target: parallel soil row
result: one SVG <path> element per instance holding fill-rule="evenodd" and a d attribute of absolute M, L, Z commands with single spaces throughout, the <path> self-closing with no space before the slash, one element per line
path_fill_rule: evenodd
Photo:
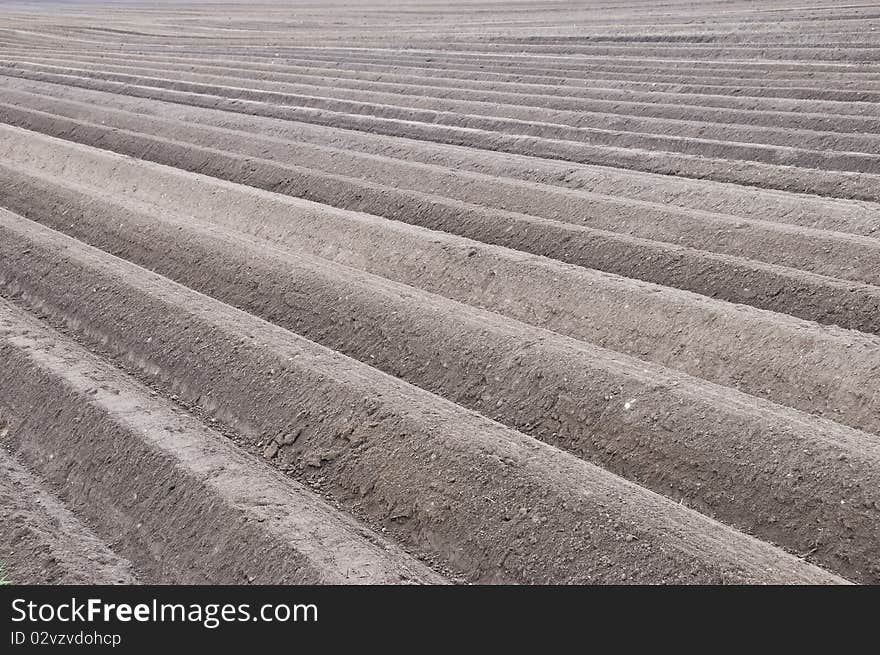
<path fill-rule="evenodd" d="M 63 489 L 63 499 L 103 534 L 112 536 L 113 548 L 134 564 L 143 581 L 197 583 L 362 583 L 439 582 L 442 578 L 349 521 L 309 491 L 228 445 L 225 439 L 163 401 L 153 398 L 149 391 L 68 340 L 44 328 L 5 301 L 0 301 L 2 340 L 0 354 L 7 374 L 0 396 L 0 409 L 5 417 L 6 447 L 52 485 Z"/>
<path fill-rule="evenodd" d="M 397 106 L 403 117 L 408 110 L 423 118 L 425 110 L 469 116 L 481 116 L 486 126 L 510 133 L 565 136 L 572 140 L 607 145 L 646 147 L 653 143 L 660 150 L 695 151 L 709 148 L 729 152 L 732 158 L 770 160 L 785 151 L 819 165 L 825 158 L 834 166 L 850 170 L 875 168 L 880 139 L 869 134 L 846 134 L 825 129 L 794 129 L 790 119 L 781 127 L 741 125 L 749 120 L 748 112 L 742 112 L 734 125 L 704 120 L 673 120 L 616 113 L 585 112 L 579 107 L 559 109 L 542 102 L 534 106 L 522 106 L 523 99 L 536 100 L 532 95 L 508 96 L 475 92 L 473 98 L 465 100 L 466 91 L 456 88 L 439 91 L 421 86 L 401 87 L 382 82 L 362 82 L 354 89 L 347 88 L 345 80 L 286 75 L 283 80 L 224 67 L 142 62 L 132 65 L 110 64 L 105 61 L 94 62 L 68 58 L 42 59 L 25 55 L 0 61 L 10 67 L 44 71 L 106 76 L 108 72 L 132 75 L 147 75 L 167 81 L 169 74 L 175 80 L 217 85 L 252 91 L 248 99 L 260 99 L 261 94 L 274 93 L 288 105 L 318 96 L 325 100 L 348 100 Z M 862 121 L 861 128 L 877 128 L 879 123 Z M 825 151 L 852 152 L 830 156 Z M 787 151 L 767 146 L 789 146 Z M 111 78 L 126 81 L 124 75 Z M 827 126 L 831 117 L 825 117 L 823 122 Z"/>
<path fill-rule="evenodd" d="M 166 139 L 108 128 L 94 123 L 86 124 L 0 104 L 0 114 L 5 120 L 31 128 L 37 126 L 58 136 L 76 135 L 77 140 L 157 161 L 266 189 L 303 196 L 331 204 L 401 220 L 414 224 L 579 265 L 792 315 L 809 320 L 880 334 L 880 287 L 738 257 L 734 257 L 503 210 L 485 210 L 420 192 L 401 193 L 367 182 L 275 164 L 270 161 L 238 156 L 226 151 L 171 142 Z M 858 256 L 860 244 L 870 263 L 878 255 L 878 240 L 868 239 L 859 244 L 855 237 L 843 237 L 841 253 L 849 257 Z"/>
<path fill-rule="evenodd" d="M 63 321 L 66 327 L 98 342 L 186 399 L 213 410 L 217 417 L 251 438 L 273 435 L 278 463 L 322 479 L 341 501 L 394 524 L 397 538 L 434 553 L 480 581 L 557 582 L 647 581 L 658 578 L 710 582 L 812 582 L 832 580 L 818 569 L 600 469 L 319 346 L 292 333 L 186 289 L 156 275 L 3 212 L 3 291 Z M 149 464 L 147 470 L 160 471 L 168 468 Z M 502 519 L 486 524 L 485 514 Z"/>
<path fill-rule="evenodd" d="M 255 157 L 272 162 L 308 181 L 301 190 L 289 183 L 285 192 L 346 208 L 356 208 L 391 217 L 423 211 L 427 203 L 433 213 L 445 210 L 453 215 L 482 214 L 490 221 L 497 208 L 482 205 L 487 197 L 503 192 L 504 207 L 516 213 L 654 240 L 808 270 L 812 272 L 873 284 L 880 282 L 880 239 L 862 239 L 825 229 L 815 229 L 686 208 L 674 209 L 662 204 L 581 191 L 566 191 L 532 183 L 502 180 L 483 174 L 453 173 L 441 166 L 398 161 L 389 157 L 354 154 L 341 149 L 235 132 L 221 128 L 197 128 L 172 120 L 104 109 L 99 112 L 82 103 L 61 103 L 23 94 L 22 101 L 76 116 L 88 115 L 94 138 L 88 139 L 80 128 L 78 140 L 94 144 L 113 127 L 158 137 L 161 143 L 175 137 L 169 148 L 179 150 L 185 143 L 244 156 L 253 164 Z M 347 186 L 356 193 L 365 189 L 382 189 L 382 204 L 358 197 L 359 204 L 350 200 L 351 193 L 335 196 L 320 189 L 320 179 L 332 176 L 338 188 Z M 113 149 L 126 154 L 141 154 L 137 142 L 117 141 Z M 60 131 L 66 125 L 80 125 L 54 119 L 54 133 L 68 138 L 69 133 Z M 171 157 L 160 152 L 152 157 L 163 163 L 172 163 Z M 192 164 L 177 160 L 177 166 L 203 171 Z M 114 145 L 107 138 L 100 141 L 105 148 Z M 293 154 L 298 165 L 287 164 Z M 15 115 L 27 120 L 18 110 Z M 95 128 L 99 120 L 103 130 Z M 38 121 L 24 124 L 38 126 Z"/>
<path fill-rule="evenodd" d="M 102 74 L 100 79 L 79 75 L 24 70 L 18 67 L 0 66 L 0 74 L 146 98 L 267 117 L 292 120 L 494 151 L 688 177 L 861 200 L 880 201 L 880 178 L 872 155 L 844 153 L 835 160 L 833 153 L 801 153 L 791 149 L 763 149 L 764 157 L 755 149 L 747 159 L 743 153 L 730 151 L 723 145 L 689 152 L 686 141 L 676 151 L 659 149 L 644 135 L 636 135 L 634 141 L 620 145 L 602 145 L 576 140 L 556 129 L 552 138 L 548 133 L 530 134 L 524 123 L 521 131 L 499 131 L 497 122 L 476 116 L 461 116 L 429 110 L 420 113 L 383 104 L 353 102 L 307 96 L 279 98 L 277 94 L 261 94 L 237 87 L 186 83 L 145 77 Z M 124 77 L 126 82 L 112 81 L 112 77 Z"/>
<path fill-rule="evenodd" d="M 861 234 L 874 234 L 880 230 L 876 203 L 864 203 L 776 192 L 725 184 L 652 175 L 602 167 L 576 166 L 520 156 L 499 154 L 396 137 L 380 136 L 354 131 L 183 106 L 55 85 L 9 79 L 10 89 L 23 88 L 24 94 L 9 89 L 8 96 L 18 106 L 28 106 L 48 112 L 137 130 L 136 125 L 149 126 L 151 119 L 162 118 L 163 134 L 179 139 L 196 124 L 245 132 L 249 138 L 238 140 L 248 143 L 257 135 L 320 147 L 333 146 L 337 162 L 342 156 L 339 152 L 359 152 L 426 164 L 453 175 L 465 170 L 489 175 L 490 179 L 509 178 L 532 183 L 527 186 L 533 190 L 536 183 L 612 196 L 602 206 L 603 211 L 630 199 L 723 213 L 739 217 L 798 224 Z M 536 204 L 522 206 L 521 193 L 517 197 L 517 203 L 511 204 L 508 187 L 504 194 L 476 196 L 484 204 L 519 211 Z M 375 158 L 368 158 L 369 166 L 350 166 L 344 169 L 377 181 L 370 171 L 377 165 Z M 392 178 L 385 174 L 379 179 L 396 186 L 406 183 L 398 168 Z M 282 151 L 282 156 L 300 163 L 304 156 L 300 147 L 295 151 Z M 258 152 L 260 157 L 272 157 L 271 143 L 264 143 Z M 461 181 L 456 184 L 447 184 L 444 193 L 454 193 Z M 211 139 L 222 139 L 222 132 L 210 131 Z M 120 116 L 112 107 L 137 116 Z M 220 142 L 224 149 L 232 147 L 227 139 Z M 565 217 L 566 213 L 558 210 L 551 217 Z M 423 168 L 419 168 L 419 179 L 424 178 Z"/>
<path fill-rule="evenodd" d="M 877 583 L 880 578 L 880 109 L 880 14 L 875 8 L 805 0 L 778 0 L 769 12 L 741 2 L 572 2 L 507 4 L 455 0 L 442 6 L 369 0 L 359 3 L 156 6 L 18 6 L 0 10 L 0 410 L 0 568 L 11 582 L 274 584 L 619 583 Z"/>
<path fill-rule="evenodd" d="M 116 223 L 130 215 L 133 230 L 149 229 L 149 224 L 178 216 L 178 229 L 190 229 L 193 219 L 271 242 L 275 246 L 333 261 L 579 339 L 621 351 L 808 411 L 824 412 L 838 421 L 879 433 L 877 397 L 870 384 L 878 368 L 877 339 L 849 331 L 822 328 L 775 313 L 763 312 L 557 262 L 360 213 L 338 210 L 182 172 L 7 128 L 4 156 L 14 168 L 0 167 L 3 203 L 18 212 L 101 247 L 110 247 L 113 238 L 132 240 Z M 420 253 L 417 268 L 399 256 L 404 252 Z M 846 368 L 847 376 L 828 374 Z M 165 258 L 169 249 L 156 248 Z M 778 355 L 768 359 L 766 348 Z"/>
<path fill-rule="evenodd" d="M 867 435 L 792 412 L 624 357 L 375 277 L 361 274 L 293 250 L 290 254 L 226 229 L 198 226 L 189 216 L 157 215 L 117 204 L 67 197 L 57 205 L 69 209 L 58 222 L 51 219 L 54 212 L 29 209 L 28 214 L 105 250 L 373 366 L 611 470 L 797 552 L 813 549 L 815 559 L 856 578 L 871 570 L 878 555 L 874 550 L 875 513 L 871 478 L 880 478 L 880 454 Z M 844 547 L 823 541 L 840 519 L 846 520 L 852 534 Z M 767 475 L 766 465 L 784 455 L 786 466 Z M 469 344 L 462 352 L 447 348 L 456 339 Z M 585 407 L 574 398 L 604 399 Z M 799 485 L 779 483 L 796 475 Z M 682 441 L 687 430 L 699 438 Z M 805 515 L 810 517 L 808 530 L 801 529 Z M 838 497 L 842 488 L 848 488 L 849 497 Z"/>
<path fill-rule="evenodd" d="M 693 96 L 656 90 L 638 91 L 597 86 L 574 86 L 564 77 L 510 75 L 508 79 L 493 80 L 481 69 L 480 73 L 464 71 L 402 68 L 385 64 L 361 64 L 299 57 L 286 61 L 275 58 L 172 56 L 165 54 L 114 53 L 113 57 L 89 55 L 89 51 L 79 51 L 42 49 L 48 59 L 59 61 L 57 54 L 66 54 L 78 62 L 146 62 L 163 65 L 165 69 L 222 71 L 232 77 L 246 74 L 248 80 L 331 82 L 338 88 L 389 90 L 399 93 L 424 94 L 434 97 L 457 97 L 555 109 L 619 113 L 683 120 L 700 120 L 839 132 L 866 130 L 877 124 L 878 109 L 874 103 L 839 102 L 808 99 L 748 98 L 739 96 L 707 95 Z M 8 54 L 33 60 L 35 56 L 33 49 L 8 48 Z M 772 69 L 753 72 L 760 77 L 772 76 Z M 688 62 L 691 75 L 700 62 Z M 810 73 L 812 79 L 819 75 L 813 66 Z M 862 73 L 853 71 L 848 73 L 858 78 Z M 836 77 L 840 72 L 835 70 L 827 74 Z M 632 64 L 643 69 L 644 63 Z"/>

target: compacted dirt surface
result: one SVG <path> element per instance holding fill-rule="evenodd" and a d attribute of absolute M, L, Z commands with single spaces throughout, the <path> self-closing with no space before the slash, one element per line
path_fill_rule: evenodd
<path fill-rule="evenodd" d="M 13 583 L 779 583 L 880 583 L 880 4 L 819 0 L 683 0 L 310 2 L 4 3 L 0 9 L 0 567 Z"/>

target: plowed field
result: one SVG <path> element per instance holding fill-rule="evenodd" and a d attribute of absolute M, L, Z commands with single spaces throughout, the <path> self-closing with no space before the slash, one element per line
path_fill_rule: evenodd
<path fill-rule="evenodd" d="M 880 5 L 807 0 L 519 2 L 363 2 L 3 4 L 0 8 L 0 565 L 12 582 L 61 583 L 880 583 Z"/>

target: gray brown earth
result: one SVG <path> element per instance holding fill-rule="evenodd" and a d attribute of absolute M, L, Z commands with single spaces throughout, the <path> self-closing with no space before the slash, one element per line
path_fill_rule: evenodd
<path fill-rule="evenodd" d="M 502 3 L 365 1 L 354 3 L 4 3 L 0 13 L 0 563 L 11 582 L 56 583 L 879 583 L 880 560 L 880 6 L 811 0 L 775 0 L 771 3 L 614 0 Z"/>

